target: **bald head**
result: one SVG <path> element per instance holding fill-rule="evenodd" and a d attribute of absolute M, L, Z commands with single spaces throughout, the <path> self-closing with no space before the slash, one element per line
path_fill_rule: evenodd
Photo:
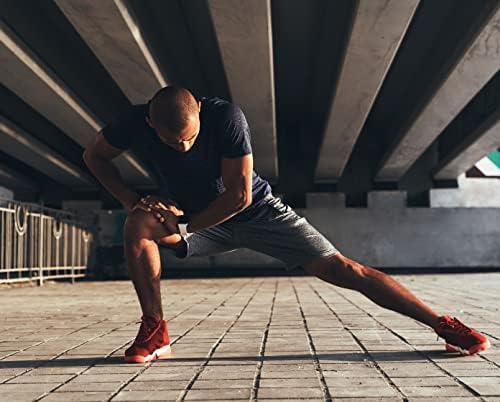
<path fill-rule="evenodd" d="M 174 149 L 180 152 L 187 152 L 193 145 L 200 131 L 200 110 L 201 104 L 189 90 L 180 87 L 168 86 L 158 91 L 149 103 L 149 110 L 146 119 L 147 123 L 152 127 L 162 142 Z"/>
<path fill-rule="evenodd" d="M 199 107 L 199 103 L 190 91 L 184 88 L 172 86 L 168 86 L 159 90 L 152 99 L 149 106 L 149 114 L 152 124 L 156 127 L 165 129 L 172 133 L 180 133 L 194 120 L 198 120 Z"/>

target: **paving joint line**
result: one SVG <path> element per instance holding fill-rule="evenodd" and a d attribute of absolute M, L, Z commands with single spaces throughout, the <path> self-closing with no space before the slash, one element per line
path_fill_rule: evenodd
<path fill-rule="evenodd" d="M 258 391 L 260 383 L 261 372 L 263 364 L 266 344 L 273 315 L 278 285 L 278 280 L 276 280 L 275 285 L 268 321 L 264 330 L 260 347 L 259 352 L 259 361 L 258 361 L 253 381 L 250 399 L 251 402 L 256 401 L 258 396 Z"/>
<path fill-rule="evenodd" d="M 39 364 L 13 376 L 7 379 L 0 383 L 0 385 L 3 384 L 8 383 L 8 381 L 12 380 L 25 374 L 36 369 L 44 366 L 50 362 L 55 361 L 59 357 L 65 354 L 70 351 L 75 349 L 87 343 L 113 332 L 118 329 L 123 328 L 131 324 L 133 322 L 129 322 L 122 326 L 100 334 L 96 336 L 86 340 L 63 351 L 54 356 L 49 359 L 44 361 Z"/>
<path fill-rule="evenodd" d="M 103 361 L 125 345 L 128 344 L 129 340 L 114 349 L 109 353 L 102 358 L 99 358 L 95 360 L 92 364 L 76 374 L 67 380 L 61 383 L 56 387 L 50 390 L 33 400 L 33 402 L 37 402 L 52 394 L 53 394 L 59 389 L 73 380 L 86 372 L 96 365 L 98 361 Z"/>
<path fill-rule="evenodd" d="M 289 278 L 292 288 L 296 298 L 306 334 L 310 351 L 311 356 L 313 360 L 314 367 L 319 381 L 321 389 L 323 393 L 324 400 L 327 402 L 331 402 L 332 398 L 322 370 L 313 340 L 308 327 L 306 318 L 301 305 L 297 290 L 291 278 Z"/>
<path fill-rule="evenodd" d="M 370 313 L 363 309 L 339 292 L 335 290 L 337 294 L 343 298 L 357 308 L 362 311 L 375 321 L 412 348 L 415 352 L 422 356 L 439 369 L 450 377 L 456 382 L 464 388 L 483 401 L 486 401 L 478 392 L 455 376 L 451 373 L 442 367 L 434 361 L 423 352 L 417 349 L 402 336 L 392 329 L 377 319 Z"/>
<path fill-rule="evenodd" d="M 243 307 L 240 312 L 229 326 L 211 347 L 206 357 L 204 362 L 203 362 L 189 381 L 184 390 L 183 389 L 178 397 L 177 396 L 176 402 L 184 401 L 186 396 L 189 392 L 196 381 L 207 365 L 217 348 L 225 337 L 236 324 L 243 314 L 250 303 L 261 288 L 263 281 L 260 282 L 260 283 Z"/>
<path fill-rule="evenodd" d="M 388 383 L 399 395 L 403 400 L 403 401 L 407 402 L 408 398 L 399 388 L 392 380 L 388 374 L 380 366 L 372 355 L 360 340 L 344 322 L 340 316 L 336 312 L 326 301 L 313 286 L 309 284 L 312 290 L 328 309 L 339 321 L 342 325 L 344 330 L 346 330 L 369 358 L 374 365 L 376 369 L 384 378 Z"/>
<path fill-rule="evenodd" d="M 1 357 L 0 359 L 0 363 L 5 359 L 12 356 L 16 355 L 16 354 L 30 349 L 34 347 L 42 345 L 50 341 L 56 340 L 63 337 L 73 334 L 81 330 L 86 329 L 94 325 L 107 321 L 107 319 L 104 319 L 93 323 L 86 326 L 84 326 L 64 334 L 38 342 L 38 343 L 31 345 L 19 350 L 15 351 L 10 354 Z M 4 383 L 5 381 L 3 382 L 0 382 L 0 384 Z M 7 379 L 9 380 L 5 380 L 8 381 L 11 379 Z"/>
<path fill-rule="evenodd" d="M 190 328 L 171 342 L 171 346 L 181 339 L 199 325 L 206 319 L 214 313 L 219 308 L 230 298 L 234 296 L 241 291 L 244 287 L 252 282 L 252 280 L 246 282 L 235 292 L 226 298 L 203 318 L 196 323 Z M 135 380 L 138 376 L 146 371 L 150 367 L 151 367 L 154 361 L 148 363 L 143 367 L 136 373 L 125 382 L 120 385 L 120 387 L 111 394 L 106 401 L 109 402 L 116 396 L 128 385 Z M 215 294 L 219 294 L 222 290 L 222 289 L 215 293 Z M 191 308 L 192 306 L 188 307 Z"/>

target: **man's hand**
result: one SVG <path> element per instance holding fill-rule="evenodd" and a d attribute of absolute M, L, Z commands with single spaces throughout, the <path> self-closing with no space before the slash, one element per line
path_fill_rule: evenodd
<path fill-rule="evenodd" d="M 179 217 L 169 210 L 166 210 L 162 208 L 154 208 L 151 212 L 156 217 L 158 221 L 164 225 L 167 230 L 173 234 L 175 233 L 179 233 L 178 223 Z"/>
<path fill-rule="evenodd" d="M 137 203 L 134 209 L 138 208 L 149 212 L 158 210 L 169 211 L 176 216 L 184 215 L 184 211 L 181 210 L 179 205 L 175 201 L 171 200 L 166 200 L 159 197 L 149 195 L 141 198 Z"/>
<path fill-rule="evenodd" d="M 179 233 L 177 224 L 179 215 L 180 216 L 185 214 L 180 208 L 178 204 L 171 200 L 166 200 L 156 196 L 149 195 L 139 199 L 133 206 L 131 210 L 140 209 L 144 211 L 152 213 L 157 219 L 161 223 L 165 226 L 168 231 L 172 233 Z"/>

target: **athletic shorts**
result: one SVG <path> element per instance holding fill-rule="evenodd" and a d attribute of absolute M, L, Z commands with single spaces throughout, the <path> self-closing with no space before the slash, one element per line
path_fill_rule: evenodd
<path fill-rule="evenodd" d="M 268 194 L 262 201 L 255 212 L 251 220 L 243 221 L 229 220 L 213 227 L 187 234 L 184 238 L 187 244 L 187 251 L 186 255 L 175 254 L 174 250 L 170 249 L 177 258 L 202 257 L 211 256 L 232 251 L 241 248 L 247 248 L 268 255 L 284 262 L 289 270 L 316 259 L 337 254 L 338 250 L 317 230 L 303 217 L 299 216 L 291 207 L 272 194 Z"/>

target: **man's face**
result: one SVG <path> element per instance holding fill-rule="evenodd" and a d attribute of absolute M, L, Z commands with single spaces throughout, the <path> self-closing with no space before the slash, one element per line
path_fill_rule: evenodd
<path fill-rule="evenodd" d="M 173 133 L 163 127 L 154 124 L 149 117 L 145 117 L 149 126 L 154 129 L 155 132 L 161 141 L 175 150 L 179 152 L 186 152 L 190 150 L 194 144 L 197 137 L 200 131 L 200 124 L 199 113 L 192 116 L 185 128 L 179 133 Z"/>

